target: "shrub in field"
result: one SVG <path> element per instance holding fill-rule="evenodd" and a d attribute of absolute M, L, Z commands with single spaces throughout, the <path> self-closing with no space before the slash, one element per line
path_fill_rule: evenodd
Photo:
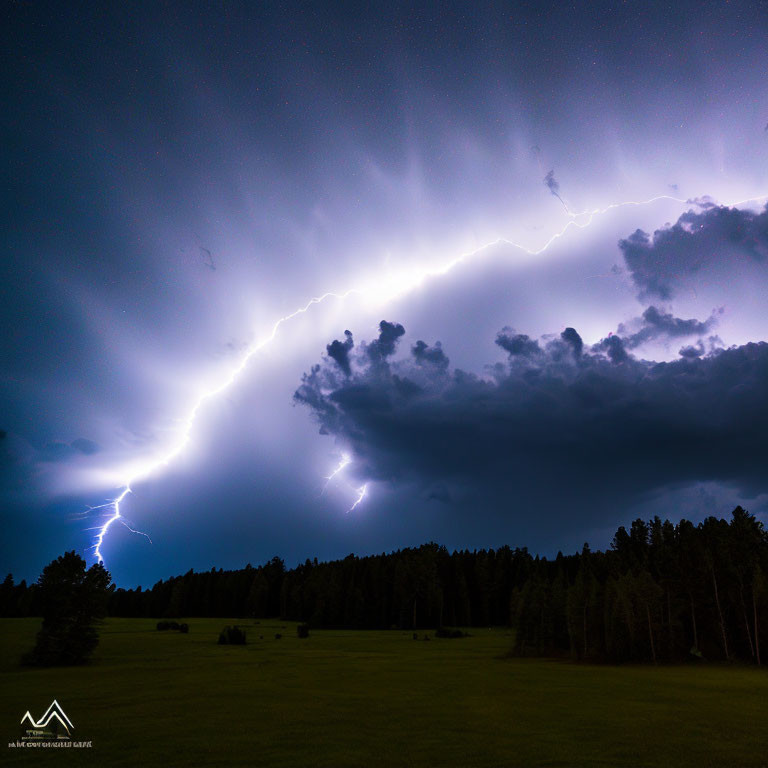
<path fill-rule="evenodd" d="M 276 633 L 274 637 L 275 637 L 276 640 L 278 640 L 282 639 L 282 634 L 278 633 Z"/>
<path fill-rule="evenodd" d="M 156 627 L 158 631 L 165 631 L 174 630 L 179 631 L 183 633 L 188 633 L 189 629 L 188 624 L 184 623 L 179 623 L 175 621 L 170 621 L 164 620 L 157 623 Z"/>
<path fill-rule="evenodd" d="M 219 635 L 218 644 L 223 644 L 246 645 L 246 634 L 244 630 L 237 626 L 226 626 Z"/>
<path fill-rule="evenodd" d="M 302 623 L 297 626 L 297 636 L 300 638 L 309 638 L 309 625 L 306 623 Z"/>
<path fill-rule="evenodd" d="M 469 635 L 465 633 L 458 629 L 453 629 L 444 627 L 440 627 L 435 630 L 435 636 L 439 638 L 454 639 L 468 637 Z"/>

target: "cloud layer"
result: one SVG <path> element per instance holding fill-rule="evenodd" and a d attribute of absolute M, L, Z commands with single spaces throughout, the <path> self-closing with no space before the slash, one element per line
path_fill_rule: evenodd
<path fill-rule="evenodd" d="M 495 342 L 507 353 L 507 361 L 489 365 L 483 377 L 451 368 L 443 347 L 416 340 L 406 359 L 395 359 L 392 329 L 403 327 L 382 322 L 379 340 L 353 350 L 349 333 L 349 357 L 340 362 L 330 356 L 306 374 L 294 398 L 311 409 L 323 432 L 333 435 L 353 453 L 358 471 L 364 478 L 423 486 L 426 497 L 446 499 L 457 493 L 490 502 L 512 514 L 522 514 L 521 506 L 539 502 L 554 518 L 589 519 L 619 503 L 625 506 L 633 499 L 667 486 L 715 481 L 736 486 L 745 494 L 768 491 L 764 468 L 768 455 L 768 400 L 768 344 L 761 342 L 707 352 L 686 346 L 672 363 L 637 359 L 630 350 L 647 338 L 694 336 L 708 333 L 714 321 L 682 320 L 651 306 L 638 321 L 640 329 L 624 336 L 613 333 L 588 349 L 575 329 L 569 327 L 557 336 L 536 340 L 507 328 L 499 333 Z"/>

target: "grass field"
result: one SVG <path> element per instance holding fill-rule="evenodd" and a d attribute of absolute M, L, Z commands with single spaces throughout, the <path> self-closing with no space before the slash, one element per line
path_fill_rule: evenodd
<path fill-rule="evenodd" d="M 294 625 L 268 621 L 247 628 L 249 643 L 246 647 L 218 646 L 214 640 L 226 620 L 190 619 L 190 633 L 156 632 L 153 620 L 111 620 L 105 625 L 93 665 L 81 668 L 34 670 L 18 667 L 18 655 L 32 644 L 38 623 L 33 620 L 0 620 L 0 765 L 189 766 L 522 766 L 768 766 L 768 673 L 753 668 L 695 667 L 584 666 L 565 662 L 503 658 L 512 640 L 505 630 L 474 630 L 470 639 L 413 641 L 409 632 L 312 631 L 310 639 L 298 640 Z M 50 751 L 6 748 L 19 735 L 18 724 L 27 709 L 40 716 L 55 697 L 75 724 L 73 738 L 93 741 L 93 749 Z"/>

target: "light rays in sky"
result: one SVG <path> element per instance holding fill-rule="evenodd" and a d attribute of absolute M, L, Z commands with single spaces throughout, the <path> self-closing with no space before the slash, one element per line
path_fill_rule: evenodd
<path fill-rule="evenodd" d="M 374 279 L 343 291 L 329 291 L 311 299 L 302 306 L 276 320 L 268 333 L 247 348 L 240 360 L 218 384 L 201 392 L 191 408 L 176 439 L 161 455 L 153 457 L 133 468 L 130 474 L 120 486 L 121 491 L 115 498 L 93 509 L 109 509 L 111 513 L 103 524 L 96 528 L 98 532 L 92 549 L 98 562 L 104 562 L 102 548 L 106 535 L 114 523 L 119 522 L 131 531 L 148 537 L 146 533 L 135 530 L 127 525 L 120 512 L 120 505 L 132 491 L 132 487 L 137 481 L 145 479 L 167 466 L 178 457 L 191 441 L 193 429 L 198 415 L 205 405 L 231 387 L 239 378 L 255 355 L 274 341 L 283 325 L 330 299 L 342 301 L 356 294 L 377 303 L 385 304 L 417 288 L 429 279 L 445 275 L 461 264 L 469 261 L 498 245 L 505 245 L 518 249 L 531 256 L 541 255 L 572 229 L 584 229 L 590 226 L 596 218 L 616 209 L 628 207 L 647 206 L 663 200 L 689 205 L 699 205 L 696 199 L 686 199 L 664 194 L 644 200 L 616 202 L 601 208 L 574 213 L 563 203 L 569 219 L 561 229 L 553 234 L 538 249 L 530 249 L 507 238 L 498 238 L 438 265 L 406 268 L 392 271 L 386 276 L 377 275 Z M 323 491 L 327 488 L 329 482 L 354 460 L 344 452 L 338 465 L 326 479 Z M 352 512 L 368 494 L 368 484 L 355 489 L 356 499 L 347 511 Z M 733 207 L 768 198 L 768 193 L 724 205 Z"/>

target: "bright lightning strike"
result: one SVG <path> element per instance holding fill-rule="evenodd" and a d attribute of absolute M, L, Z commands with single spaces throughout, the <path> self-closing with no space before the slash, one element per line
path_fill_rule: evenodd
<path fill-rule="evenodd" d="M 328 485 L 335 476 L 342 472 L 345 467 L 352 463 L 352 460 L 349 454 L 344 453 L 337 467 L 332 471 L 330 475 L 325 478 L 326 482 L 323 488 L 323 493 Z M 355 509 L 363 500 L 367 493 L 367 484 L 359 488 L 354 489 L 357 496 L 356 500 L 347 511 L 348 513 Z"/>
<path fill-rule="evenodd" d="M 358 497 L 352 505 L 347 511 L 347 514 L 351 513 L 363 500 L 367 494 L 367 484 L 366 484 L 357 489 Z"/>
<path fill-rule="evenodd" d="M 120 511 L 120 505 L 125 498 L 131 492 L 130 482 L 128 482 L 119 496 L 108 504 L 101 506 L 112 509 L 113 513 L 100 528 L 96 540 L 94 548 L 94 553 L 99 563 L 104 561 L 101 552 L 101 547 L 105 536 L 110 527 L 117 521 L 123 522 Z M 137 531 L 133 532 L 140 533 L 148 538 L 147 534 Z M 131 531 L 133 529 L 126 525 Z"/>
<path fill-rule="evenodd" d="M 343 453 L 341 457 L 340 461 L 337 467 L 332 471 L 330 475 L 325 478 L 326 481 L 323 487 L 321 494 L 326 490 L 329 484 L 333 479 L 337 475 L 342 472 L 345 467 L 349 465 L 352 461 L 351 457 L 347 453 Z"/>
<path fill-rule="evenodd" d="M 170 464 L 184 449 L 191 440 L 192 430 L 198 414 L 205 404 L 226 390 L 238 379 L 254 356 L 274 340 L 283 324 L 309 311 L 312 307 L 332 298 L 342 301 L 353 295 L 360 295 L 386 303 L 418 287 L 428 279 L 447 274 L 457 266 L 478 256 L 497 245 L 508 245 L 533 256 L 540 255 L 572 228 L 584 229 L 591 225 L 595 218 L 615 209 L 626 207 L 646 206 L 664 200 L 687 204 L 695 204 L 695 200 L 680 198 L 668 195 L 659 195 L 646 200 L 617 202 L 605 207 L 574 213 L 566 208 L 569 220 L 561 230 L 553 234 L 540 248 L 532 250 L 505 238 L 498 238 L 469 252 L 457 256 L 441 265 L 424 268 L 417 267 L 391 274 L 387 280 L 377 279 L 342 292 L 330 291 L 311 299 L 304 305 L 275 321 L 269 333 L 247 349 L 240 361 L 219 384 L 201 393 L 189 412 L 177 439 L 162 456 L 149 461 L 126 479 L 118 496 L 106 506 L 114 512 L 98 530 L 94 547 L 94 554 L 99 562 L 103 561 L 101 548 L 108 530 L 117 521 L 121 521 L 120 504 L 131 491 L 131 486 L 140 479 L 144 479 Z M 768 193 L 725 205 L 732 207 L 767 198 Z M 352 506 L 350 512 L 361 503 L 367 492 L 367 484 L 358 489 L 358 498 Z"/>
<path fill-rule="evenodd" d="M 126 528 L 133 533 L 143 536 L 152 544 L 152 540 L 149 535 L 142 531 L 132 528 L 125 519 L 119 512 L 119 504 L 125 494 L 115 500 L 99 505 L 93 506 L 89 506 L 87 510 L 84 514 L 101 509 L 108 509 L 112 511 L 112 522 L 118 521 Z M 88 529 L 91 530 L 101 530 L 101 527 Z M 91 548 L 96 549 L 98 544 Z"/>

